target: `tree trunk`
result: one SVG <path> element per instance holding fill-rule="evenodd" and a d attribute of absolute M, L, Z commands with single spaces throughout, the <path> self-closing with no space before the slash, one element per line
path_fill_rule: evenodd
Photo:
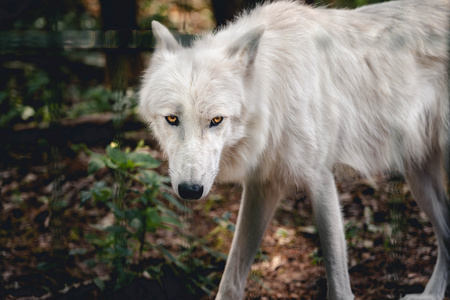
<path fill-rule="evenodd" d="M 129 1 L 119 0 L 100 0 L 103 26 L 105 32 L 105 36 L 114 40 L 114 44 L 118 47 L 105 50 L 106 60 L 105 77 L 106 85 L 113 90 L 124 90 L 129 86 L 138 83 L 141 74 L 144 66 L 141 56 L 137 51 L 127 48 L 132 40 L 132 30 L 138 29 L 136 19 L 137 7 L 136 0 Z"/>

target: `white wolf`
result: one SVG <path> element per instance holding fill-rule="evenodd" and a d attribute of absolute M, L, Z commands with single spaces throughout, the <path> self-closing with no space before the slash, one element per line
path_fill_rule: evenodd
<path fill-rule="evenodd" d="M 325 260 L 329 299 L 353 299 L 347 268 L 347 257 L 342 218 L 332 169 L 337 164 L 346 164 L 365 175 L 393 168 L 404 173 L 413 195 L 432 223 L 438 240 L 438 259 L 432 276 L 422 295 L 407 295 L 405 299 L 443 299 L 450 277 L 450 205 L 444 189 L 443 156 L 447 142 L 448 90 L 448 45 L 450 0 L 405 0 L 372 5 L 353 10 L 314 8 L 289 1 L 282 1 L 264 4 L 213 34 L 208 34 L 197 40 L 189 47 L 182 47 L 165 27 L 154 21 L 153 28 L 157 41 L 157 47 L 144 78 L 140 94 L 140 113 L 151 126 L 169 160 L 170 174 L 174 190 L 183 199 L 196 199 L 206 196 L 215 180 L 241 182 L 244 188 L 236 231 L 216 299 L 242 299 L 248 273 L 266 228 L 281 198 L 291 191 L 300 188 L 306 191 L 311 200 Z"/>

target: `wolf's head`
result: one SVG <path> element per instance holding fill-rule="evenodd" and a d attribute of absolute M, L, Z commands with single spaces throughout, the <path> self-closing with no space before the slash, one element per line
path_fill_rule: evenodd
<path fill-rule="evenodd" d="M 244 87 L 250 79 L 249 72 L 255 60 L 260 39 L 264 31 L 263 25 L 242 33 L 241 37 L 234 37 L 228 41 L 219 43 L 215 37 L 211 36 L 199 41 L 192 48 L 185 48 L 180 45 L 166 28 L 157 22 L 152 22 L 152 28 L 157 41 L 156 49 L 144 78 L 140 94 L 139 110 L 142 117 L 149 123 L 163 150 L 168 157 L 170 174 L 174 191 L 183 199 L 198 199 L 208 194 L 218 172 L 224 149 L 230 149 L 245 136 L 245 103 L 246 93 Z"/>

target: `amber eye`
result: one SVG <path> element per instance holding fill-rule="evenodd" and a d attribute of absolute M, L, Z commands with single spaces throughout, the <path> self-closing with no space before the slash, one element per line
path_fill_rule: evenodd
<path fill-rule="evenodd" d="M 218 116 L 214 118 L 213 118 L 210 123 L 210 127 L 216 126 L 220 124 L 223 120 L 223 117 L 219 116 Z"/>
<path fill-rule="evenodd" d="M 177 116 L 173 115 L 170 115 L 165 117 L 166 121 L 171 125 L 176 126 L 179 124 L 179 120 Z"/>

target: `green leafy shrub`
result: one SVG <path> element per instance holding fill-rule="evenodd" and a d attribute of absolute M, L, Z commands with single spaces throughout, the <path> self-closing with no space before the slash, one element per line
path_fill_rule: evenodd
<path fill-rule="evenodd" d="M 140 151 L 143 146 L 142 140 L 134 151 L 122 151 L 113 143 L 107 147 L 105 155 L 88 151 L 91 157 L 88 167 L 88 174 L 94 174 L 104 167 L 116 172 L 116 182 L 111 186 L 103 181 L 97 181 L 90 190 L 81 192 L 81 206 L 90 200 L 103 203 L 113 213 L 116 220 L 114 224 L 106 227 L 92 225 L 100 233 L 87 235 L 87 239 L 96 249 L 97 261 L 110 266 L 114 271 L 113 279 L 116 290 L 128 284 L 137 276 L 142 275 L 145 271 L 153 279 L 159 281 L 163 275 L 163 266 L 169 265 L 180 278 L 185 278 L 187 290 L 193 292 L 200 289 L 209 295 L 216 285 L 213 280 L 215 273 L 210 270 L 218 269 L 210 263 L 226 259 L 226 255 L 212 249 L 207 245 L 212 238 L 224 230 L 234 230 L 234 225 L 229 222 L 229 214 L 224 214 L 223 218 L 214 218 L 217 226 L 202 239 L 185 234 L 181 229 L 184 224 L 175 210 L 181 211 L 185 214 L 192 211 L 170 194 L 168 184 L 169 178 L 160 175 L 154 170 L 160 166 L 160 162 L 148 154 Z M 146 233 L 154 233 L 158 230 L 175 230 L 186 242 L 186 247 L 176 256 L 162 245 L 150 243 L 146 239 Z M 143 252 L 153 250 L 158 251 L 163 259 L 159 263 L 146 267 L 142 262 Z M 211 260 L 203 261 L 191 258 L 189 254 L 200 248 L 211 256 Z M 117 186 L 122 184 L 125 188 L 125 193 L 117 193 Z M 94 281 L 100 287 L 104 287 L 105 283 L 98 278 Z M 205 272 L 192 272 L 199 269 L 207 270 Z M 92 266 L 96 264 L 91 260 L 87 262 Z M 118 178 L 124 182 L 116 183 Z"/>
<path fill-rule="evenodd" d="M 68 117 L 73 118 L 88 114 L 104 112 L 110 112 L 113 101 L 113 93 L 102 86 L 97 86 L 88 89 L 82 93 L 82 97 L 83 101 L 78 102 L 69 109 L 67 109 L 67 113 Z"/>

